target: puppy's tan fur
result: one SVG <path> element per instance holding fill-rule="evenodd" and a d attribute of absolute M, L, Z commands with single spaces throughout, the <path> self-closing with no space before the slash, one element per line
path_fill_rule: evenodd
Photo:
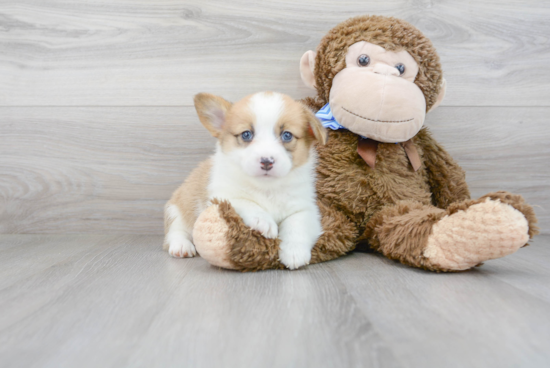
<path fill-rule="evenodd" d="M 184 182 L 173 194 L 171 198 L 165 207 L 165 213 L 167 207 L 171 205 L 176 205 L 184 220 L 189 223 L 194 223 L 200 210 L 200 204 L 201 200 L 206 200 L 207 196 L 207 186 L 212 164 L 211 159 L 207 159 L 199 164 L 199 166 L 195 168 Z M 174 219 L 174 218 L 165 215 L 164 222 L 164 229 L 166 235 Z M 167 250 L 169 245 L 166 241 L 163 244 L 163 249 Z"/>

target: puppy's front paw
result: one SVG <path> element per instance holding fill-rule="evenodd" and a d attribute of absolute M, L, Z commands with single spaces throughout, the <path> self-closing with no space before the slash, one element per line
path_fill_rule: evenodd
<path fill-rule="evenodd" d="M 299 246 L 291 246 L 293 245 L 282 244 L 279 253 L 279 258 L 280 262 L 284 264 L 288 268 L 292 270 L 299 268 L 303 266 L 308 265 L 311 259 L 311 251 Z"/>
<path fill-rule="evenodd" d="M 194 257 L 197 253 L 195 247 L 192 242 L 187 239 L 183 237 L 175 237 L 169 241 L 169 252 L 170 256 L 177 258 L 187 258 Z"/>
<path fill-rule="evenodd" d="M 260 232 L 262 236 L 266 238 L 273 239 L 277 238 L 278 234 L 278 227 L 274 220 L 267 214 L 258 213 L 249 217 L 243 218 L 245 224 L 251 228 Z"/>

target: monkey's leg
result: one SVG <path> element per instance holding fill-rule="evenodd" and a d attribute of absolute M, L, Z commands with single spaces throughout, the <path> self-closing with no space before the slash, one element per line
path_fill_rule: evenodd
<path fill-rule="evenodd" d="M 199 254 L 210 263 L 216 266 L 244 271 L 253 271 L 269 269 L 285 268 L 279 261 L 279 239 L 266 239 L 257 232 L 247 227 L 228 202 L 214 202 L 214 204 L 204 211 L 198 218 L 193 231 L 193 241 Z M 355 227 L 343 214 L 318 202 L 322 219 L 323 233 L 312 250 L 311 264 L 326 261 L 336 258 L 354 249 L 357 232 Z"/>
<path fill-rule="evenodd" d="M 379 251 L 388 257 L 409 265 L 435 271 L 457 271 L 466 270 L 488 260 L 502 257 L 513 253 L 526 244 L 530 237 L 536 234 L 537 230 L 534 224 L 536 220 L 532 208 L 519 196 L 503 192 L 496 192 L 475 200 L 467 200 L 452 204 L 445 210 L 408 201 L 404 201 L 385 208 L 370 219 L 364 235 L 374 249 Z"/>

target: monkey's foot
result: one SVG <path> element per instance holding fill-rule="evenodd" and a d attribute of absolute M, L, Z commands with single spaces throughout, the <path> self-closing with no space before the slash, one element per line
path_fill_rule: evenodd
<path fill-rule="evenodd" d="M 243 271 L 252 271 L 285 267 L 279 261 L 278 255 L 280 239 L 268 239 L 262 236 L 261 233 L 246 226 L 241 218 L 227 201 L 218 202 L 214 200 L 212 205 L 201 214 L 194 225 L 193 234 L 193 239 L 196 249 L 202 258 L 206 259 L 210 263 L 215 266 Z"/>
<path fill-rule="evenodd" d="M 236 269 L 237 267 L 231 261 L 229 254 L 230 248 L 230 243 L 227 235 L 229 231 L 229 226 L 221 216 L 219 210 L 219 205 L 215 204 L 208 207 L 205 211 L 201 213 L 194 226 L 193 233 L 193 237 L 196 249 L 200 256 L 206 260 L 212 265 L 228 269 Z"/>
<path fill-rule="evenodd" d="M 502 202 L 498 199 L 488 197 L 481 202 L 474 204 L 464 209 L 460 209 L 440 219 L 433 227 L 423 254 L 430 262 L 439 268 L 454 271 L 466 270 L 488 260 L 502 257 L 515 252 L 529 241 L 529 224 L 524 214 L 513 206 Z"/>

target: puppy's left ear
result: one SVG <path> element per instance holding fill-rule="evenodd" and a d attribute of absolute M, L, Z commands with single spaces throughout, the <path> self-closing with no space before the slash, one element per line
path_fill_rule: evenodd
<path fill-rule="evenodd" d="M 315 138 L 320 144 L 326 144 L 328 135 L 326 130 L 320 121 L 315 115 L 307 106 L 303 106 L 304 113 L 309 125 L 309 131 Z"/>

